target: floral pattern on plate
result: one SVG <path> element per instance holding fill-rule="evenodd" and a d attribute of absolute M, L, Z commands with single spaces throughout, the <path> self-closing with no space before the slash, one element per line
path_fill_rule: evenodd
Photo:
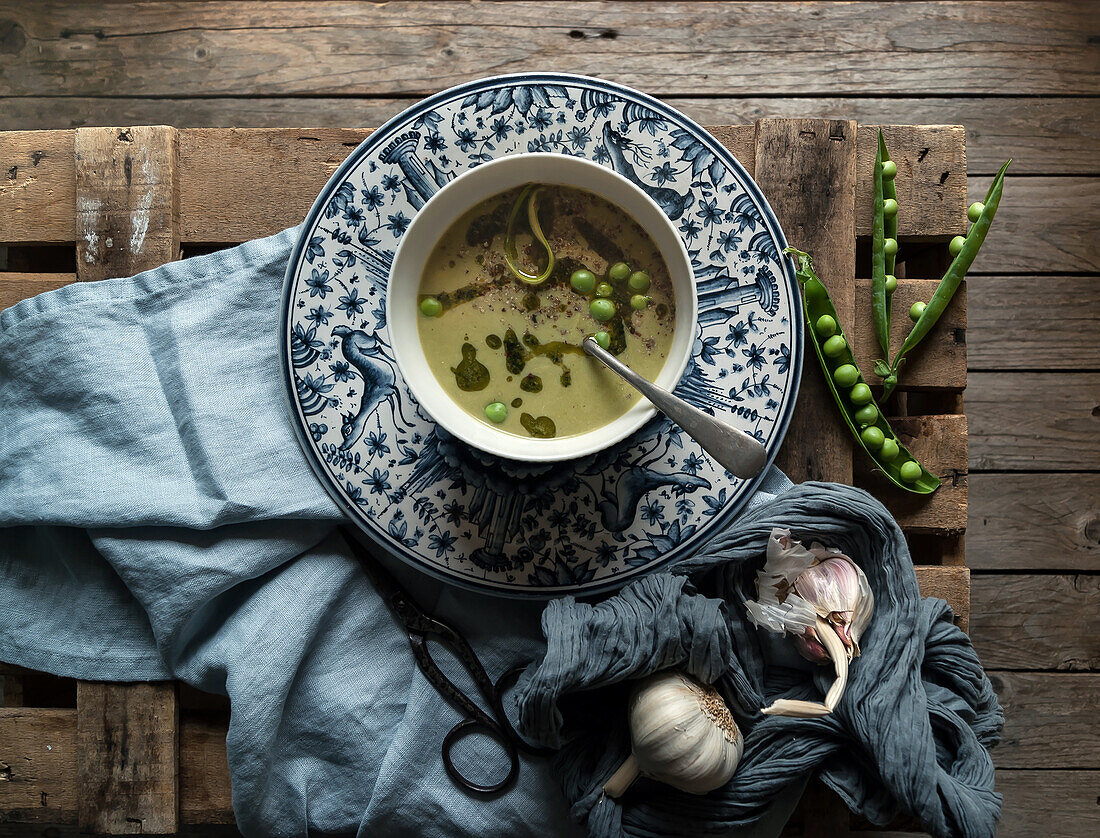
<path fill-rule="evenodd" d="M 756 186 L 728 151 L 692 122 L 657 100 L 606 81 L 551 73 L 490 78 L 442 92 L 403 112 L 361 143 L 324 188 L 302 229 L 285 277 L 282 325 L 284 375 L 303 446 L 320 480 L 354 520 L 382 546 L 430 573 L 469 587 L 515 595 L 545 596 L 606 590 L 686 554 L 732 517 L 756 485 L 727 473 L 661 414 L 625 441 L 600 453 L 567 463 L 533 464 L 505 460 L 474 450 L 436 426 L 411 397 L 392 359 L 383 303 L 392 256 L 411 219 L 433 193 L 464 170 L 509 153 L 552 152 L 584 157 L 612 168 L 648 193 L 682 232 L 696 275 L 700 310 L 692 357 L 675 392 L 706 411 L 722 414 L 759 438 L 773 455 L 781 442 L 796 396 L 802 341 L 801 310 L 793 273 L 781 256 L 783 234 Z"/>

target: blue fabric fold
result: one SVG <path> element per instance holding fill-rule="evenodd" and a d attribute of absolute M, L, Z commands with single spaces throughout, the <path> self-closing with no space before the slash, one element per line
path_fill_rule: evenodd
<path fill-rule="evenodd" d="M 797 746 L 782 745 L 767 721 L 754 724 L 735 792 L 686 801 L 658 791 L 638 806 L 606 806 L 594 790 L 618 763 L 625 741 L 621 703 L 588 700 L 652 669 L 676 664 L 721 684 L 749 726 L 759 700 L 781 688 L 813 694 L 806 672 L 769 666 L 768 645 L 744 620 L 736 598 L 741 570 L 751 565 L 765 521 L 816 530 L 824 540 L 862 539 L 877 548 L 891 536 L 891 568 L 908 561 L 894 526 L 866 502 L 847 518 L 830 508 L 825 488 L 783 493 L 791 484 L 773 471 L 741 521 L 676 574 L 649 577 L 597 606 L 560 599 L 547 607 L 451 589 L 385 556 L 379 556 L 425 608 L 462 629 L 494 677 L 519 662 L 543 661 L 523 687 L 522 722 L 534 736 L 563 745 L 554 761 L 524 757 L 517 787 L 494 800 L 473 799 L 454 787 L 438 753 L 443 735 L 460 717 L 417 670 L 405 635 L 334 531 L 342 515 L 316 480 L 296 441 L 279 374 L 276 325 L 282 276 L 297 231 L 288 232 L 123 279 L 73 285 L 18 303 L 0 316 L 0 660 L 91 681 L 179 679 L 232 700 L 227 746 L 237 824 L 245 835 L 270 836 L 334 833 L 387 836 L 683 834 L 668 819 L 676 806 L 696 821 L 744 836 L 776 835 L 815 765 L 855 808 L 878 818 L 904 805 L 918 811 L 935 834 L 958 835 L 959 815 L 990 777 L 980 769 L 1000 726 L 989 706 L 988 684 L 965 637 L 952 628 L 942 602 L 920 602 L 908 568 L 891 585 L 900 619 L 872 632 L 876 650 L 896 643 L 897 710 L 931 722 L 913 770 L 904 740 L 889 748 L 866 724 L 861 698 L 835 718 L 809 726 Z M 455 757 L 471 770 L 491 771 L 500 757 L 491 743 L 473 741 Z M 606 723 L 586 745 L 569 735 L 580 707 Z M 921 667 L 955 674 L 931 685 L 921 681 Z M 836 759 L 838 749 L 859 742 L 859 761 Z M 537 680 L 552 659 L 559 662 L 556 677 Z M 939 765 L 935 786 L 921 787 Z M 989 790 L 987 813 L 998 804 Z"/>

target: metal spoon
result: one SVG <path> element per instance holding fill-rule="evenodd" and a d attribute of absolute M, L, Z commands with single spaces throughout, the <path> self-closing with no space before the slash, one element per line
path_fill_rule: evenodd
<path fill-rule="evenodd" d="M 642 377 L 605 350 L 590 336 L 581 343 L 584 351 L 601 362 L 612 371 L 638 390 L 658 409 L 675 422 L 722 466 L 737 477 L 747 479 L 758 476 L 766 464 L 766 450 L 759 441 L 745 432 L 695 407 Z"/>

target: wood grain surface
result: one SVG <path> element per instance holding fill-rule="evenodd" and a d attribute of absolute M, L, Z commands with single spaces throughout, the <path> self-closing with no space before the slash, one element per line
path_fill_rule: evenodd
<path fill-rule="evenodd" d="M 179 751 L 176 687 L 173 682 L 127 684 L 121 683 L 79 682 L 77 692 L 76 727 L 77 758 L 76 762 L 77 822 L 84 830 L 112 834 L 171 833 L 178 829 L 178 773 Z"/>
<path fill-rule="evenodd" d="M 970 473 L 970 499 L 967 538 L 967 563 L 976 570 L 1003 571 L 1071 571 L 1100 572 L 1100 473 L 1016 474 L 978 474 Z M 975 436 L 971 430 L 971 445 Z"/>
<path fill-rule="evenodd" d="M 972 292 L 968 298 L 967 313 L 968 330 L 966 348 L 969 368 L 976 371 L 1031 370 L 1100 371 L 1100 284 L 1094 276 L 1050 276 L 974 276 L 967 281 Z"/>
<path fill-rule="evenodd" d="M 969 375 L 966 403 L 971 432 L 970 449 L 970 468 L 978 470 L 1075 471 L 1094 469 L 1100 462 L 1100 373 L 1025 372 L 980 372 Z"/>
<path fill-rule="evenodd" d="M 114 834 L 171 833 L 178 829 L 178 708 L 175 683 L 122 684 L 79 681 L 76 695 L 78 823 L 85 830 Z M 130 275 L 171 261 L 179 257 L 177 150 L 176 129 L 163 127 L 79 128 L 74 135 L 75 205 L 77 223 L 76 270 L 78 280 L 91 281 Z"/>
<path fill-rule="evenodd" d="M 851 322 L 854 310 L 855 230 L 854 204 L 856 185 L 857 148 L 856 124 L 850 121 L 802 120 L 762 120 L 757 126 L 755 177 L 764 192 L 772 197 L 771 205 L 789 240 L 814 254 L 816 271 L 829 288 L 841 322 Z M 825 416 L 800 410 L 793 418 L 776 462 L 794 481 L 827 480 L 851 483 L 852 459 L 847 430 L 838 414 L 830 410 Z M 828 404 L 831 398 L 813 356 L 813 349 L 808 336 L 804 345 L 800 397 L 802 403 Z M 826 192 L 812 189 L 807 181 L 799 181 L 796 173 L 811 165 L 818 171 L 818 182 L 832 185 Z"/>
<path fill-rule="evenodd" d="M 1013 670 L 1045 670 L 1100 671 L 1100 577 L 1085 574 L 1013 575 L 980 573 L 971 576 L 971 593 L 984 607 L 972 615 L 970 633 L 984 666 L 994 669 Z"/>
<path fill-rule="evenodd" d="M 1100 94 L 1097 44 L 1089 39 L 1089 5 L 1069 2 L 1002 3 L 998 2 L 818 3 L 807 14 L 787 3 L 644 2 L 498 2 L 278 3 L 275 19 L 263 4 L 251 2 L 115 3 L 98 6 L 73 3 L 25 3 L 13 0 L 0 4 L 0 20 L 7 21 L 0 66 L 8 96 L 96 96 L 124 78 L 128 96 L 353 95 L 425 95 L 461 80 L 516 71 L 553 70 L 601 76 L 667 96 L 704 93 L 718 95 L 901 95 L 964 94 Z M 186 14 L 186 26 L 172 12 L 177 8 Z"/>

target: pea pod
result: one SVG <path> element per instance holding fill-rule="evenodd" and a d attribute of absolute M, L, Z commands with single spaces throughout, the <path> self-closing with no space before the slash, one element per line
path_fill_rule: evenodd
<path fill-rule="evenodd" d="M 883 399 L 888 397 L 897 385 L 898 373 L 907 353 L 913 349 L 928 333 L 936 323 L 956 292 L 984 242 L 1000 201 L 1006 172 L 1010 164 L 1010 159 L 1001 168 L 991 184 L 978 219 L 969 230 L 959 251 L 905 340 L 897 355 L 888 369 L 880 369 L 876 364 L 876 373 L 888 372 L 883 377 Z"/>
<path fill-rule="evenodd" d="M 892 200 L 896 207 L 896 187 L 894 178 L 886 178 L 883 173 L 883 164 L 890 160 L 881 130 L 878 133 L 878 149 L 875 160 L 873 177 L 874 191 L 872 255 L 872 309 L 875 333 L 884 357 L 889 360 L 890 314 L 890 295 L 886 287 L 886 276 L 895 274 L 896 252 L 886 253 L 885 243 L 887 239 L 897 240 L 897 212 L 888 215 L 884 212 L 886 199 Z"/>
<path fill-rule="evenodd" d="M 824 286 L 815 274 L 811 257 L 802 251 L 788 247 L 783 252 L 796 260 L 796 277 L 802 287 L 806 322 L 817 357 L 835 401 L 856 442 L 875 463 L 877 467 L 893 484 L 906 491 L 918 494 L 930 494 L 940 487 L 940 479 L 920 465 L 898 438 L 884 418 L 858 368 L 849 344 L 842 332 L 835 308 Z M 823 342 L 815 326 L 825 316 L 836 325 L 827 339 L 833 343 L 828 354 L 823 350 Z M 841 367 L 851 367 L 855 373 L 847 369 L 837 377 L 844 383 L 840 388 L 834 376 Z M 892 458 L 886 458 L 885 451 L 895 454 Z"/>

